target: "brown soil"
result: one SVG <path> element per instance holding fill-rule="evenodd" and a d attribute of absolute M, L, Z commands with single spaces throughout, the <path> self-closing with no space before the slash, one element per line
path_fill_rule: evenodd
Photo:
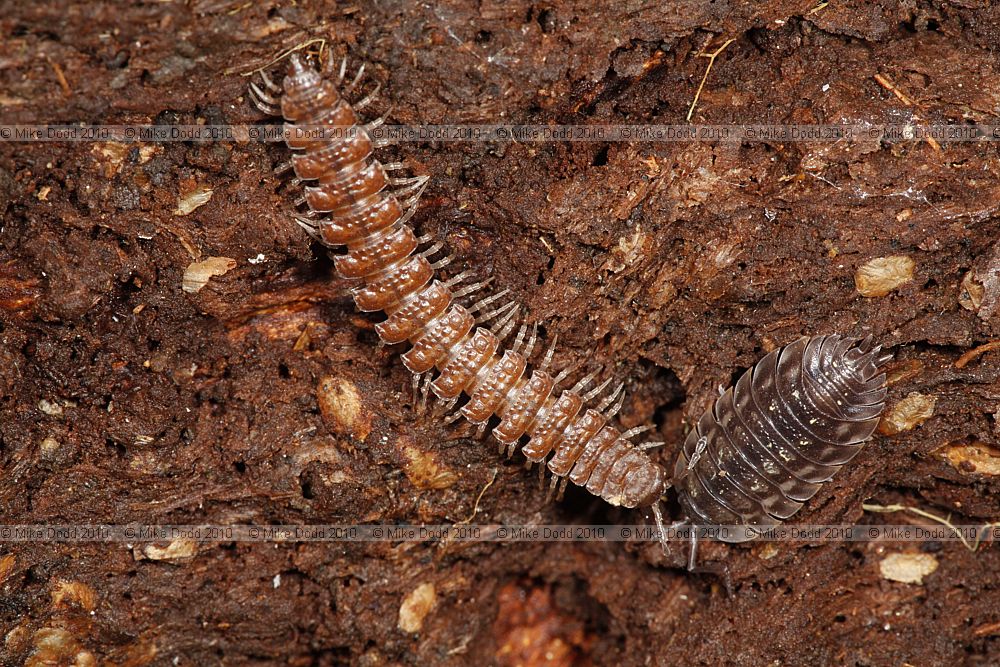
<path fill-rule="evenodd" d="M 518 459 L 504 460 L 462 426 L 446 426 L 410 409 L 409 378 L 395 350 L 376 348 L 372 317 L 356 314 L 322 254 L 289 218 L 294 189 L 272 174 L 285 148 L 253 142 L 139 144 L 0 143 L 0 509 L 3 523 L 451 523 L 469 517 L 482 490 L 475 521 L 525 524 L 642 522 L 577 491 L 551 505 Z M 448 242 L 457 262 L 509 290 L 559 343 L 558 361 L 626 380 L 625 428 L 654 419 L 667 445 L 656 455 L 670 465 L 690 423 L 725 385 L 766 351 L 804 334 L 871 332 L 896 351 L 889 409 L 914 392 L 936 400 L 929 420 L 877 438 L 794 519 L 806 523 L 896 522 L 903 516 L 865 513 L 861 503 L 904 504 L 966 523 L 998 521 L 1000 354 L 995 348 L 956 366 L 963 353 L 1000 336 L 1000 158 L 995 143 L 865 143 L 407 143 L 392 150 L 432 180 L 414 224 Z M 703 562 L 729 565 L 736 591 L 728 598 L 716 576 L 686 573 L 681 550 L 666 559 L 656 546 L 613 543 L 433 544 L 209 544 L 165 553 L 119 544 L 7 544 L 0 546 L 0 651 L 6 664 L 210 665 L 214 664 L 983 665 L 1000 663 L 1000 553 L 989 544 L 974 551 L 951 543 L 703 546 Z M 584 2 L 357 2 L 194 0 L 184 3 L 4 3 L 0 18 L 0 117 L 3 123 L 257 123 L 264 119 L 246 99 L 246 72 L 305 39 L 324 37 L 335 52 L 369 64 L 395 122 L 682 123 L 709 61 L 697 54 L 735 39 L 715 61 L 693 117 L 702 123 L 995 122 L 1000 114 L 1000 6 L 987 0 L 837 1 L 609 3 L 597 19 Z M 913 278 L 883 297 L 861 297 L 853 279 L 863 262 L 903 255 L 914 261 Z M 885 556 L 919 549 L 939 565 L 920 585 L 887 581 L 879 572 Z M 232 258 L 236 265 L 195 293 L 181 290 L 184 268 L 210 257 Z M 179 198 L 209 188 L 212 199 L 185 216 L 176 213 Z M 359 412 L 343 414 L 353 395 Z"/>

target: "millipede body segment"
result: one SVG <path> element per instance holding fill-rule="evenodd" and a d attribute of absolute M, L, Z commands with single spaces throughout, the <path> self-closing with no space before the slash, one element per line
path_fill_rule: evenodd
<path fill-rule="evenodd" d="M 398 165 L 384 165 L 371 156 L 376 144 L 354 111 L 369 99 L 352 106 L 341 93 L 331 71 L 321 74 L 293 54 L 282 89 L 262 77 L 271 94 L 251 85 L 255 103 L 263 110 L 284 116 L 296 181 L 308 183 L 300 203 L 310 210 L 296 219 L 325 246 L 347 250 L 333 259 L 338 276 L 357 282 L 352 297 L 361 312 L 383 311 L 388 317 L 375 327 L 384 344 L 410 343 L 402 359 L 407 368 L 451 408 L 465 395 L 468 399 L 456 414 L 485 429 L 490 418 L 500 418 L 492 434 L 509 455 L 521 443 L 524 456 L 552 474 L 552 488 L 569 480 L 614 505 L 651 508 L 662 529 L 659 501 L 672 483 L 688 520 L 697 525 L 765 526 L 791 517 L 818 488 L 855 455 L 874 429 L 885 404 L 885 377 L 876 368 L 888 359 L 877 346 L 834 335 L 805 338 L 768 354 L 718 399 L 693 428 L 676 462 L 672 476 L 608 421 L 621 405 L 621 386 L 594 409 L 587 406 L 609 383 L 583 394 L 592 376 L 561 392 L 555 389 L 564 376 L 551 377 L 546 370 L 552 349 L 538 369 L 529 372 L 528 363 L 535 336 L 523 348 L 524 324 L 512 346 L 503 346 L 513 327 L 514 304 L 489 309 L 503 292 L 465 307 L 456 300 L 484 286 L 480 283 L 453 290 L 465 274 L 443 282 L 434 273 L 448 261 L 433 263 L 428 259 L 442 244 L 418 251 L 433 239 L 418 238 L 408 223 L 426 178 L 391 179 L 387 172 Z"/>
<path fill-rule="evenodd" d="M 532 343 L 521 349 L 522 335 L 509 350 L 502 345 L 514 321 L 503 317 L 514 311 L 502 308 L 481 314 L 478 322 L 473 313 L 489 306 L 486 298 L 468 308 L 457 302 L 452 283 L 435 279 L 435 267 L 419 249 L 420 243 L 407 221 L 414 208 L 399 201 L 385 167 L 372 156 L 374 142 L 334 83 L 293 55 L 280 99 L 280 112 L 289 125 L 288 146 L 295 151 L 290 163 L 298 179 L 310 182 L 303 197 L 313 216 L 301 219 L 326 246 L 346 248 L 346 254 L 335 257 L 335 271 L 343 278 L 359 282 L 352 295 L 361 312 L 385 311 L 387 319 L 375 327 L 382 341 L 388 344 L 410 342 L 402 361 L 413 374 L 434 377 L 429 388 L 445 402 L 456 402 L 464 393 L 468 398 L 459 413 L 471 422 L 483 426 L 494 416 L 501 420 L 491 433 L 511 451 L 524 437 L 528 441 L 522 450 L 530 463 L 543 464 L 564 485 L 567 478 L 615 506 L 640 507 L 656 504 L 669 485 L 666 470 L 609 424 L 611 402 L 606 400 L 600 409 L 585 409 L 586 402 L 597 394 L 582 395 L 584 384 L 557 393 L 557 380 L 541 368 L 530 372 L 526 366 Z M 326 130 L 326 136 L 314 140 L 308 131 L 296 136 L 295 126 Z M 257 88 L 256 93 L 264 102 L 278 102 Z M 492 330 L 483 325 L 492 316 L 498 319 Z"/>

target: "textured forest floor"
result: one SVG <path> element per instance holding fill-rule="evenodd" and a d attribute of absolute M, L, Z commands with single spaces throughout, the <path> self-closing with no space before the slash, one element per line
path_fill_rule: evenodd
<path fill-rule="evenodd" d="M 296 190 L 271 170 L 288 157 L 283 145 L 259 143 L 3 142 L 0 159 L 0 524 L 254 524 L 423 523 L 598 524 L 647 522 L 571 488 L 562 503 L 549 503 L 520 458 L 498 458 L 494 444 L 414 410 L 398 349 L 377 348 L 373 317 L 358 314 L 331 273 L 331 263 L 289 217 Z M 413 224 L 447 243 L 456 258 L 448 273 L 471 270 L 510 291 L 548 342 L 558 334 L 557 364 L 621 379 L 629 392 L 620 425 L 657 424 L 658 460 L 670 467 L 689 425 L 735 377 L 771 349 L 808 334 L 872 334 L 892 349 L 888 410 L 917 402 L 931 416 L 890 436 L 883 430 L 793 521 L 814 524 L 903 522 L 907 516 L 865 513 L 861 504 L 904 504 L 966 525 L 1000 520 L 1000 351 L 961 361 L 962 355 L 1000 336 L 1000 153 L 997 142 L 406 142 L 386 152 L 432 178 Z M 683 548 L 666 558 L 653 543 L 216 543 L 202 544 L 0 543 L 0 654 L 4 664 L 226 665 L 648 665 L 987 665 L 1000 663 L 1000 553 L 992 543 L 975 550 L 950 542 L 702 545 L 703 562 L 728 565 L 736 591 L 728 597 L 718 577 L 685 572 Z M 599 14 L 587 2 L 360 2 L 194 0 L 150 3 L 7 3 L 0 15 L 0 123 L 254 124 L 268 120 L 248 102 L 244 75 L 287 48 L 318 37 L 384 84 L 373 114 L 389 110 L 394 123 L 683 124 L 714 50 L 733 39 L 713 63 L 691 120 L 698 123 L 996 123 L 1000 117 L 1000 7 L 985 0 L 608 3 Z M 859 266 L 878 257 L 909 257 L 913 276 L 884 296 L 863 297 L 854 282 Z M 920 585 L 886 580 L 880 568 L 888 556 L 915 553 L 937 564 Z M 186 267 L 216 257 L 225 269 L 196 293 L 181 289 Z M 200 193 L 207 201 L 191 211 L 178 206 Z"/>

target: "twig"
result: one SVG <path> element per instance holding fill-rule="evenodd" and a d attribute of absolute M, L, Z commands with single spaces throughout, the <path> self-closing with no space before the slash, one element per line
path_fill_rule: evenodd
<path fill-rule="evenodd" d="M 735 37 L 724 42 L 715 52 L 708 54 L 703 51 L 698 54 L 698 57 L 705 57 L 709 58 L 709 63 L 706 69 L 687 114 L 686 121 L 690 121 L 708 76 L 714 64 L 716 57 L 733 42 L 735 41 Z"/>
<path fill-rule="evenodd" d="M 903 511 L 907 511 L 945 526 L 952 530 L 968 550 L 975 552 L 983 540 L 983 535 L 987 534 L 988 529 L 1000 526 L 1000 522 L 985 523 L 977 533 L 975 542 L 970 544 L 961 533 L 951 522 L 949 517 L 941 517 L 917 508 L 896 504 L 887 506 L 868 504 L 862 504 L 862 510 L 880 513 L 893 513 Z"/>
<path fill-rule="evenodd" d="M 915 106 L 914 102 L 894 85 L 889 79 L 881 74 L 875 74 L 874 78 L 878 83 L 891 92 L 906 106 Z"/>
<path fill-rule="evenodd" d="M 963 354 L 954 364 L 955 367 L 960 369 L 965 367 L 970 362 L 974 360 L 983 354 L 991 350 L 1000 348 L 1000 340 L 995 340 L 979 346 Z"/>
<path fill-rule="evenodd" d="M 46 57 L 57 78 L 58 82 L 63 90 L 64 94 L 67 96 L 71 95 L 72 91 L 61 67 L 59 64 L 51 60 L 51 58 Z"/>

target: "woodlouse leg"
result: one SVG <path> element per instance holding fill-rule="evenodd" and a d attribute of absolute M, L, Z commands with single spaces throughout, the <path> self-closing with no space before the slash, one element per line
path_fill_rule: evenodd
<path fill-rule="evenodd" d="M 666 444 L 665 441 L 651 441 L 653 442 L 648 442 L 637 445 L 637 448 L 642 451 L 648 450 L 660 447 Z"/>
<path fill-rule="evenodd" d="M 291 161 L 287 161 L 280 164 L 274 168 L 272 173 L 275 175 L 280 175 L 286 172 L 291 169 L 293 165 Z"/>
<path fill-rule="evenodd" d="M 697 531 L 698 526 L 692 525 L 689 556 L 687 566 L 687 570 L 692 573 L 699 574 L 710 574 L 723 577 L 723 581 L 728 597 L 734 597 L 734 591 L 731 574 L 728 566 L 724 563 L 709 565 L 696 565 L 697 546 L 698 542 Z"/>
<path fill-rule="evenodd" d="M 708 441 L 708 437 L 702 436 L 697 442 L 693 453 L 688 463 L 687 469 L 690 471 L 694 469 L 707 447 Z"/>
<path fill-rule="evenodd" d="M 386 163 L 382 164 L 382 168 L 386 171 L 404 170 L 408 168 L 403 162 L 394 162 L 390 163 Z"/>
<path fill-rule="evenodd" d="M 661 549 L 665 555 L 670 555 L 669 543 L 666 537 L 667 532 L 664 524 L 661 507 L 659 500 L 651 506 L 658 532 Z"/>
<path fill-rule="evenodd" d="M 477 427 L 476 435 L 476 439 L 483 439 L 485 434 L 488 422 L 485 421 L 480 423 Z"/>
<path fill-rule="evenodd" d="M 567 484 L 567 478 L 563 477 L 560 481 L 556 499 L 557 502 L 562 501 Z"/>

